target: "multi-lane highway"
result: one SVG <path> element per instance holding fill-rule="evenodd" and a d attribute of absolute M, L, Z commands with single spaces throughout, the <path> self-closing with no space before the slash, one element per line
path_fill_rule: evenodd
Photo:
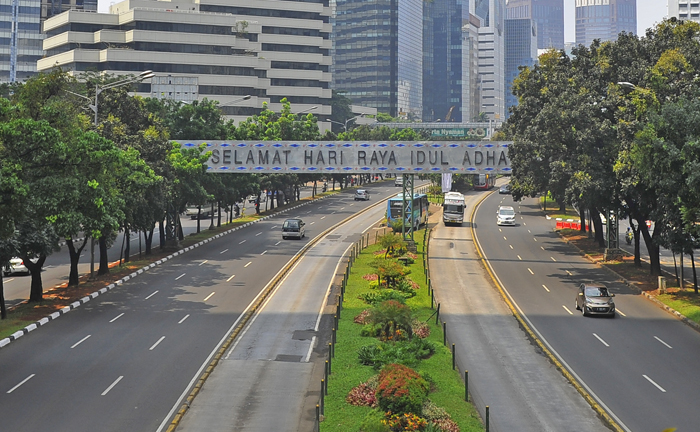
<path fill-rule="evenodd" d="M 677 427 L 679 431 L 696 431 L 700 422 L 700 411 L 694 408 L 694 401 L 700 381 L 693 371 L 700 354 L 700 334 L 680 322 L 620 282 L 610 273 L 590 263 L 569 246 L 562 242 L 553 230 L 553 221 L 545 220 L 535 199 L 527 199 L 520 203 L 513 202 L 510 195 L 491 194 L 480 206 L 475 218 L 477 239 L 498 279 L 524 316 L 541 338 L 599 402 L 618 422 L 623 429 L 636 432 L 659 431 L 669 427 Z M 604 282 L 616 295 L 615 300 L 618 310 L 617 318 L 584 317 L 576 310 L 574 301 L 578 284 L 585 281 Z M 513 205 L 517 214 L 515 227 L 496 227 L 495 215 L 498 205 Z M 583 430 L 572 424 L 572 430 Z"/>
<path fill-rule="evenodd" d="M 307 236 L 313 237 L 347 217 L 396 191 L 385 184 L 371 185 L 373 199 L 368 202 L 354 202 L 350 191 L 303 206 L 287 214 L 265 220 L 205 244 L 158 266 L 3 348 L 0 353 L 0 415 L 2 430 L 21 431 L 145 431 L 158 429 L 196 376 L 248 306 L 269 281 L 307 241 L 281 241 L 281 223 L 285 217 L 300 216 L 307 222 Z"/>

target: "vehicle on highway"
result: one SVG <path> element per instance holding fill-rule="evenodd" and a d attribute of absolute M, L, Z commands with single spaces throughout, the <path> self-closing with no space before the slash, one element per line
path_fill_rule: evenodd
<path fill-rule="evenodd" d="M 197 219 L 199 214 L 200 219 L 206 219 L 211 217 L 212 213 L 211 208 L 211 204 L 201 206 L 201 213 L 199 212 L 199 208 L 196 206 L 191 206 L 187 207 L 185 215 L 193 219 Z M 214 208 L 214 215 L 218 215 L 218 209 L 216 205 Z"/>
<path fill-rule="evenodd" d="M 285 220 L 282 227 L 282 238 L 285 240 L 289 238 L 295 238 L 302 239 L 305 235 L 305 224 L 303 220 L 299 218 L 291 218 Z"/>
<path fill-rule="evenodd" d="M 403 186 L 403 176 L 401 175 L 396 175 L 394 182 L 394 186 L 397 187 Z"/>
<path fill-rule="evenodd" d="M 601 284 L 582 283 L 579 288 L 576 297 L 576 309 L 582 311 L 583 316 L 594 315 L 605 315 L 614 318 L 615 314 L 614 294 L 611 294 L 605 286 Z"/>
<path fill-rule="evenodd" d="M 6 276 L 17 274 L 24 274 L 29 275 L 30 273 L 29 269 L 24 265 L 24 261 L 18 257 L 13 257 L 7 264 L 3 269 L 3 274 Z"/>
<path fill-rule="evenodd" d="M 515 211 L 512 206 L 499 206 L 497 213 L 497 225 L 510 225 L 515 226 Z"/>
<path fill-rule="evenodd" d="M 495 186 L 495 181 L 496 177 L 495 174 L 475 174 L 473 182 L 473 188 L 476 190 L 488 190 Z"/>
<path fill-rule="evenodd" d="M 443 209 L 443 222 L 445 225 L 452 224 L 457 224 L 461 225 L 463 222 L 465 206 L 465 198 L 463 194 L 458 192 L 448 192 L 444 194 Z"/>
<path fill-rule="evenodd" d="M 411 226 L 411 214 L 413 217 L 412 227 L 415 231 L 419 226 L 427 223 L 428 219 L 428 212 L 429 204 L 427 195 L 415 193 L 413 199 L 408 201 L 408 207 L 405 213 L 405 226 Z M 404 202 L 403 194 L 401 193 L 395 196 L 390 198 L 387 203 L 387 220 L 389 227 L 402 219 L 401 218 Z"/>
<path fill-rule="evenodd" d="M 369 200 L 370 198 L 370 194 L 368 190 L 364 189 L 359 189 L 355 191 L 354 199 L 355 201 L 360 200 Z"/>
<path fill-rule="evenodd" d="M 499 189 L 499 194 L 511 194 L 511 185 L 509 184 L 504 184 L 506 185 L 502 185 Z"/>

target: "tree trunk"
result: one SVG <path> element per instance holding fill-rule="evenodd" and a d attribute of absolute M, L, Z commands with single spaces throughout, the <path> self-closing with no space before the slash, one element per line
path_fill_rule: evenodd
<path fill-rule="evenodd" d="M 145 251 L 145 255 L 151 255 L 152 251 L 152 242 L 154 233 L 155 223 L 148 232 L 144 232 L 145 245 L 146 249 Z"/>
<path fill-rule="evenodd" d="M 160 249 L 165 249 L 166 243 L 166 237 L 164 225 L 163 220 L 160 220 L 158 223 L 159 227 L 159 231 Z"/>
<path fill-rule="evenodd" d="M 80 256 L 84 248 L 87 244 L 89 237 L 85 237 L 81 246 L 76 250 L 72 239 L 67 239 L 66 242 L 69 252 L 70 260 L 70 264 L 69 279 L 68 286 L 77 286 L 79 283 L 79 272 L 78 267 Z"/>
<path fill-rule="evenodd" d="M 176 214 L 176 220 L 177 234 L 180 241 L 184 240 L 184 233 L 181 220 L 180 213 Z"/>
<path fill-rule="evenodd" d="M 106 239 L 106 235 L 103 234 L 99 239 L 99 249 L 100 253 L 99 268 L 97 274 L 100 275 L 109 274 L 109 264 L 107 251 L 108 251 Z"/>
<path fill-rule="evenodd" d="M 214 214 L 214 204 L 212 201 L 210 208 L 210 225 L 208 229 L 211 230 L 215 229 Z"/>
<path fill-rule="evenodd" d="M 581 223 L 580 224 L 580 233 L 586 233 L 586 232 L 585 211 L 583 206 L 580 206 L 578 210 L 580 218 Z"/>
<path fill-rule="evenodd" d="M 41 302 L 43 299 L 43 288 L 41 270 L 46 259 L 46 255 L 41 255 L 36 263 L 32 262 L 29 258 L 29 256 L 22 256 L 25 265 L 31 274 L 31 282 L 29 302 Z"/>
<path fill-rule="evenodd" d="M 595 207 L 592 207 L 590 210 L 592 222 L 594 227 L 595 232 L 594 241 L 598 243 L 600 247 L 605 247 L 605 242 L 603 229 L 603 225 L 599 213 Z"/>
<path fill-rule="evenodd" d="M 672 251 L 672 254 L 674 262 L 674 272 L 676 279 L 676 284 L 679 285 L 678 264 L 677 266 L 676 256 L 675 252 Z"/>
<path fill-rule="evenodd" d="M 221 213 L 222 213 L 221 209 L 221 205 L 219 201 L 217 201 L 218 214 L 217 217 L 217 227 L 221 227 Z"/>
<path fill-rule="evenodd" d="M 639 230 L 641 233 L 648 251 L 650 259 L 650 276 L 660 276 L 661 274 L 659 252 L 659 247 L 654 240 L 658 235 L 655 229 L 654 234 L 650 234 L 645 219 L 639 220 L 641 219 L 635 217 L 638 223 Z"/>
<path fill-rule="evenodd" d="M 698 289 L 697 276 L 695 264 L 694 259 L 694 253 L 692 249 L 691 248 L 690 254 L 692 266 L 693 276 L 694 285 L 694 289 L 696 296 L 698 293 Z"/>
<path fill-rule="evenodd" d="M 4 291 L 3 276 L 0 272 L 0 319 L 4 320 L 7 316 L 6 306 L 5 304 Z"/>
<path fill-rule="evenodd" d="M 130 262 L 130 230 L 125 228 L 124 237 L 125 246 L 124 251 L 124 262 Z"/>
<path fill-rule="evenodd" d="M 685 253 L 681 252 L 680 259 L 680 279 L 679 286 L 681 290 L 684 289 L 684 254 Z"/>

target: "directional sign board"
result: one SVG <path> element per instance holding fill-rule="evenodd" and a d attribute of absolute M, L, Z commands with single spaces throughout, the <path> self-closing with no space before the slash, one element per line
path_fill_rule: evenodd
<path fill-rule="evenodd" d="M 211 151 L 207 169 L 213 173 L 366 173 L 420 174 L 431 173 L 478 174 L 492 173 L 509 175 L 511 171 L 508 149 L 512 142 L 479 141 L 472 142 L 464 141 L 449 142 L 445 141 L 394 142 L 360 141 L 347 142 L 339 141 L 328 142 L 294 141 L 187 141 L 180 144 L 186 148 L 196 148 L 204 144 L 204 151 Z"/>

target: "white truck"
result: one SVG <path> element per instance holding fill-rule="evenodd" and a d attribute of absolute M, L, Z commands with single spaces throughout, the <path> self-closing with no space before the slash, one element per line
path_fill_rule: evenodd
<path fill-rule="evenodd" d="M 461 225 L 463 223 L 465 206 L 466 207 L 464 195 L 458 192 L 448 192 L 444 194 L 443 211 L 443 221 L 444 225 L 455 224 Z"/>

